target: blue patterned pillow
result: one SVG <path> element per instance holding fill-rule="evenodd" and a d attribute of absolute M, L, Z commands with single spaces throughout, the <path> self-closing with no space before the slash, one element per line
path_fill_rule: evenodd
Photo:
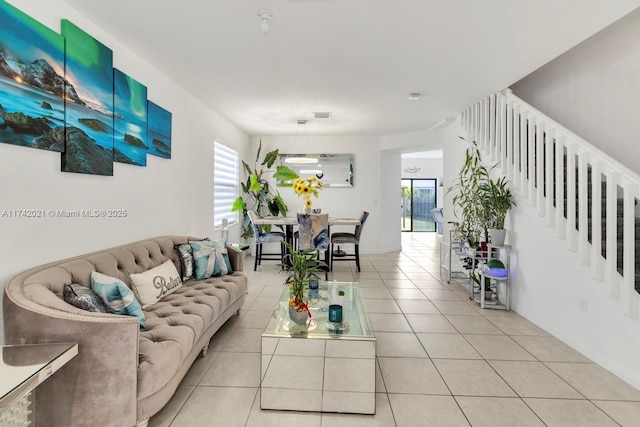
<path fill-rule="evenodd" d="M 95 271 L 91 273 L 91 287 L 102 299 L 109 308 L 116 314 L 128 315 L 137 317 L 142 328 L 146 327 L 145 317 L 141 307 L 134 294 L 122 281 L 116 278 Z"/>
<path fill-rule="evenodd" d="M 189 242 L 193 250 L 193 254 L 195 265 L 195 271 L 196 279 L 201 280 L 209 277 L 229 274 L 233 273 L 227 251 L 226 244 L 226 240 L 222 239 L 217 241 L 191 241 Z"/>

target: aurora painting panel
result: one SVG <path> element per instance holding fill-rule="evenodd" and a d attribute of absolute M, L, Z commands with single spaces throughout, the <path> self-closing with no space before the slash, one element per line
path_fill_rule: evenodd
<path fill-rule="evenodd" d="M 64 70 L 64 38 L 50 29 L 4 1 L 0 0 L 0 142 L 16 145 L 60 152 L 64 150 L 64 99 L 65 91 Z"/>
<path fill-rule="evenodd" d="M 117 69 L 114 69 L 114 143 L 114 161 L 141 166 L 146 166 L 147 144 L 147 88 L 129 76 Z"/>
<path fill-rule="evenodd" d="M 66 149 L 62 156 L 62 171 L 113 176 L 113 145 L 114 141 L 113 104 L 113 54 L 111 50 L 68 20 L 62 20 L 62 34 L 66 40 L 65 63 L 65 78 L 75 90 L 77 96 L 73 97 L 67 96 L 65 108 L 66 134 Z"/>
<path fill-rule="evenodd" d="M 172 114 L 168 111 L 148 100 L 148 134 L 147 145 L 149 153 L 167 159 L 171 159 L 171 143 L 172 121 Z"/>

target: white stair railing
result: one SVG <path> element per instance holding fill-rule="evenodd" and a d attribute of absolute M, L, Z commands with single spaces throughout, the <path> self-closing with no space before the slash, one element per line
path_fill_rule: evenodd
<path fill-rule="evenodd" d="M 461 115 L 462 124 L 468 134 L 493 162 L 500 162 L 500 171 L 511 181 L 513 190 L 529 203 L 545 221 L 546 225 L 555 228 L 558 237 L 566 240 L 568 250 L 577 252 L 581 263 L 590 267 L 593 277 L 608 284 L 610 297 L 621 300 L 629 317 L 638 318 L 640 298 L 640 282 L 636 284 L 636 243 L 635 206 L 640 198 L 640 176 L 525 102 L 507 90 L 488 96 L 465 110 Z M 618 237 L 618 227 L 623 226 L 623 238 Z"/>

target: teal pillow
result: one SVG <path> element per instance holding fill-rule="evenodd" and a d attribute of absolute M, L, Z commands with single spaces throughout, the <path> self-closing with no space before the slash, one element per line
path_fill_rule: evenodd
<path fill-rule="evenodd" d="M 111 310 L 116 314 L 128 315 L 137 317 L 142 328 L 146 327 L 145 317 L 140 304 L 131 289 L 128 288 L 124 282 L 116 278 L 95 271 L 91 273 L 91 289 L 97 293 Z"/>
<path fill-rule="evenodd" d="M 195 268 L 195 273 L 196 279 L 201 280 L 209 277 L 229 274 L 233 273 L 226 246 L 226 240 L 222 239 L 217 241 L 190 241 L 191 248 L 192 246 Z"/>

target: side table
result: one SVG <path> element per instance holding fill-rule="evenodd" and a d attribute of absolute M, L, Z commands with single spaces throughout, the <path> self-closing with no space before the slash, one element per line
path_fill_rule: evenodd
<path fill-rule="evenodd" d="M 0 346 L 0 396 L 0 426 L 6 427 L 13 426 L 34 426 L 34 394 L 37 387 L 74 357 L 78 354 L 78 345 L 74 343 L 52 343 L 50 344 L 37 344 Z"/>

